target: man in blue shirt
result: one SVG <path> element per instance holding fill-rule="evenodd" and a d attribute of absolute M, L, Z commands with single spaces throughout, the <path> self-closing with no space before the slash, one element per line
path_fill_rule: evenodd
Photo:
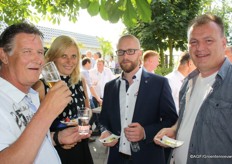
<path fill-rule="evenodd" d="M 197 69 L 188 76 L 184 82 L 180 94 L 180 117 L 176 124 L 171 128 L 162 129 L 155 137 L 154 139 L 157 144 L 162 145 L 158 140 L 162 138 L 164 135 L 184 141 L 183 145 L 175 149 L 172 154 L 171 163 L 186 164 L 204 164 L 208 163 L 213 164 L 230 164 L 232 157 L 232 146 L 231 148 L 232 140 L 232 123 L 231 119 L 232 113 L 232 92 L 228 89 L 232 88 L 232 65 L 226 57 L 225 59 L 226 38 L 224 32 L 224 26 L 221 18 L 214 15 L 204 14 L 191 21 L 188 30 L 188 42 L 189 52 L 194 63 Z"/>

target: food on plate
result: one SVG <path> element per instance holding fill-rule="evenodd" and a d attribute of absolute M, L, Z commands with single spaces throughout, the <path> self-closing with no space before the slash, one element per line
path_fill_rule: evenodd
<path fill-rule="evenodd" d="M 172 148 L 175 148 L 180 146 L 183 145 L 184 142 L 183 141 L 179 141 L 168 137 L 164 135 L 161 140 L 157 140 L 163 144 Z"/>
<path fill-rule="evenodd" d="M 74 125 L 78 125 L 78 123 L 77 118 L 75 118 L 71 119 L 67 117 L 62 121 L 61 122 L 61 123 L 66 124 L 68 126 Z"/>
<path fill-rule="evenodd" d="M 111 134 L 111 135 L 105 138 L 101 139 L 99 139 L 100 142 L 105 143 L 110 143 L 114 141 L 115 139 L 119 139 L 121 137 L 113 134 Z"/>

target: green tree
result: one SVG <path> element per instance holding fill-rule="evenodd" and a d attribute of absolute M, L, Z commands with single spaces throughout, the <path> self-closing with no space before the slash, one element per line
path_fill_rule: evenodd
<path fill-rule="evenodd" d="M 199 11 L 201 12 L 198 14 L 207 13 L 212 13 L 219 16 L 223 19 L 225 26 L 225 31 L 227 38 L 228 44 L 231 45 L 232 45 L 232 25 L 231 21 L 232 17 L 232 9 L 231 0 L 203 0 L 201 4 L 201 9 Z"/>
<path fill-rule="evenodd" d="M 87 9 L 88 13 L 93 16 L 100 14 L 103 20 L 108 20 L 113 23 L 117 23 L 121 18 L 126 26 L 132 26 L 136 24 L 139 18 L 145 22 L 149 22 L 151 17 L 151 11 L 150 6 L 151 0 L 0 0 L 0 21 L 4 21 L 8 24 L 10 24 L 27 19 L 37 21 L 41 19 L 45 19 L 50 21 L 54 23 L 60 23 L 61 17 L 67 16 L 71 22 L 76 22 L 78 14 L 80 8 Z"/>
<path fill-rule="evenodd" d="M 112 55 L 113 54 L 113 50 L 111 42 L 108 41 L 103 38 L 98 38 L 98 43 L 99 41 L 102 52 L 102 55 L 105 60 L 105 57 L 108 55 Z"/>
<path fill-rule="evenodd" d="M 183 50 L 186 49 L 186 45 L 187 37 L 186 32 L 188 23 L 191 19 L 197 15 L 199 8 L 200 0 L 180 0 L 176 1 L 172 0 L 154 0 L 151 5 L 152 11 L 152 21 L 148 23 L 140 21 L 136 27 L 128 28 L 129 33 L 136 35 L 140 39 L 142 47 L 146 50 L 151 49 L 158 51 L 160 54 L 160 67 L 173 67 L 173 49 L 179 50 L 179 49 Z M 165 55 L 164 53 L 167 49 L 169 52 L 169 63 L 167 66 L 165 63 Z"/>

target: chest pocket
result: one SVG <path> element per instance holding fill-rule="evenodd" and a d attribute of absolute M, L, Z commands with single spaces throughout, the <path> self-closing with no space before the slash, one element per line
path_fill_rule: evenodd
<path fill-rule="evenodd" d="M 212 98 L 206 102 L 208 106 L 209 107 L 205 108 L 204 116 L 204 122 L 213 128 L 215 128 L 219 130 L 226 130 L 231 129 L 232 125 L 232 102 L 225 101 L 221 99 L 222 100 L 218 99 Z"/>

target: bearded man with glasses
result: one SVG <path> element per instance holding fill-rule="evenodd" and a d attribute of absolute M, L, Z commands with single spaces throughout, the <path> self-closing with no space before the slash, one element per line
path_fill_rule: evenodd
<path fill-rule="evenodd" d="M 119 77 L 107 83 L 105 86 L 104 96 L 102 110 L 100 115 L 101 133 L 100 139 L 103 139 L 103 145 L 109 147 L 108 164 L 142 164 L 146 159 L 146 164 L 153 164 L 157 162 L 161 164 L 165 163 L 163 148 L 152 143 L 154 135 L 163 127 L 169 127 L 173 125 L 177 119 L 177 116 L 173 99 L 171 93 L 170 87 L 166 78 L 144 71 L 141 67 L 141 62 L 142 52 L 139 41 L 134 35 L 125 35 L 119 39 L 116 53 L 118 57 L 118 61 L 123 71 Z M 115 139 L 110 142 L 104 142 L 104 138 L 109 137 L 112 133 L 120 137 L 119 139 Z M 136 145 L 136 149 L 134 149 L 134 145 Z"/>

